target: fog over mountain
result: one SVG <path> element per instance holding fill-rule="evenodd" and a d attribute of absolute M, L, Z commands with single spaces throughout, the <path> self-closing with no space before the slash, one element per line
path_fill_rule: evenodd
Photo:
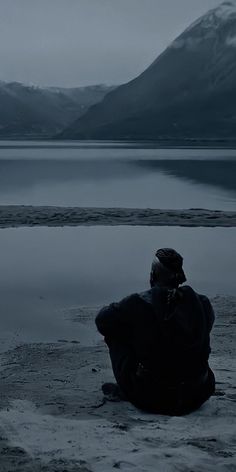
<path fill-rule="evenodd" d="M 102 85 L 69 89 L 52 87 L 44 88 L 29 86 L 16 82 L 10 83 L 0 82 L 0 137 L 51 137 L 55 134 L 61 131 L 84 113 L 92 105 L 102 100 L 107 92 L 113 88 Z"/>
<path fill-rule="evenodd" d="M 225 2 L 208 12 L 196 21 L 175 40 L 169 46 L 143 73 L 133 80 L 117 88 L 107 95 L 102 102 L 90 108 L 88 112 L 60 135 L 64 138 L 81 139 L 143 139 L 200 138 L 212 139 L 221 138 L 232 138 L 236 131 L 236 0 Z"/>

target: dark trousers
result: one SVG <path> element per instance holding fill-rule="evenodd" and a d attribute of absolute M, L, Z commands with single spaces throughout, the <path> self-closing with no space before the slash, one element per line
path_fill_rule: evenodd
<path fill-rule="evenodd" d="M 137 371 L 138 363 L 129 348 L 113 340 L 105 340 L 109 348 L 110 356 L 114 375 L 118 385 L 126 398 L 139 409 L 152 413 L 174 416 L 178 416 L 188 414 L 197 409 L 212 396 L 215 390 L 215 377 L 210 367 L 202 382 L 200 378 L 190 382 L 183 382 L 171 387 L 163 384 L 154 379 L 152 375 L 137 376 Z"/>

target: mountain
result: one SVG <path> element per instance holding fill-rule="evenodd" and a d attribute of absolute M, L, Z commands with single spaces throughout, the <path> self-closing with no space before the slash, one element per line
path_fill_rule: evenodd
<path fill-rule="evenodd" d="M 17 82 L 10 83 L 0 82 L 0 137 L 50 137 L 61 131 L 88 110 L 89 107 L 102 100 L 107 92 L 114 88 L 102 85 L 69 89 L 65 88 L 47 87 L 42 88 L 33 86 L 27 86 Z"/>
<path fill-rule="evenodd" d="M 139 76 L 128 83 L 117 88 L 107 95 L 102 102 L 90 108 L 87 113 L 61 134 L 64 139 L 197 139 L 229 139 L 236 136 L 236 0 L 224 2 L 216 8 L 209 11 L 195 22 L 186 30 Z"/>

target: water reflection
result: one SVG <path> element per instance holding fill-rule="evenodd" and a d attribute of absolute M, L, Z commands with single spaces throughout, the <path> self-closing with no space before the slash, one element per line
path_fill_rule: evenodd
<path fill-rule="evenodd" d="M 84 206 L 119 207 L 181 208 L 198 207 L 213 209 L 231 210 L 235 208 L 236 192 L 236 161 L 169 160 L 137 159 L 76 159 L 52 159 L 0 159 L 0 204 Z"/>
<path fill-rule="evenodd" d="M 222 188 L 223 190 L 231 191 L 236 195 L 236 161 L 232 160 L 189 160 L 165 160 L 167 161 L 161 160 L 156 161 L 154 160 L 141 160 L 136 162 L 136 164 L 144 169 L 152 170 L 153 172 L 164 171 L 173 176 L 190 181 Z"/>

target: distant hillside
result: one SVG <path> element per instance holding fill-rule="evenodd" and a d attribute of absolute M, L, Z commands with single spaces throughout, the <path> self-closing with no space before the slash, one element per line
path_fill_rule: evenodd
<path fill-rule="evenodd" d="M 119 87 L 107 95 L 102 102 L 90 108 L 87 113 L 61 134 L 63 139 L 160 139 L 164 140 L 173 139 L 231 139 L 236 137 L 236 0 L 225 2 L 218 7 L 210 11 L 200 18 L 178 37 L 156 60 L 149 68 L 138 77 L 130 82 Z"/>
<path fill-rule="evenodd" d="M 0 82 L 0 138 L 23 137 L 27 138 L 32 137 L 49 137 L 53 136 L 61 131 L 66 127 L 72 124 L 75 120 L 86 112 L 90 106 L 101 101 L 104 97 L 114 87 L 109 87 L 102 85 L 68 89 L 52 87 L 48 88 L 44 88 L 29 86 L 19 83 L 10 83 Z"/>

